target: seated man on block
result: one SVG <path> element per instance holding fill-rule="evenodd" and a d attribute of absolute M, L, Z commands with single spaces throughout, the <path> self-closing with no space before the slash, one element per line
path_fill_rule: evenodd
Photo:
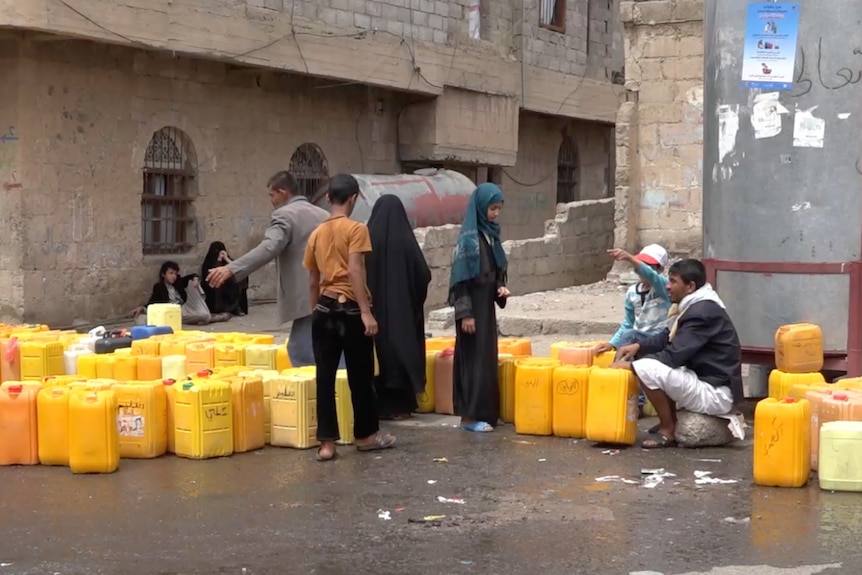
<path fill-rule="evenodd" d="M 641 387 L 658 414 L 659 424 L 650 431 L 651 437 L 642 443 L 642 448 L 651 449 L 675 446 L 676 409 L 716 416 L 729 414 L 737 403 L 743 400 L 741 369 L 741 348 L 735 328 L 725 309 L 725 305 L 706 280 L 705 268 L 699 260 L 687 259 L 673 264 L 669 270 L 668 290 L 671 301 L 679 306 L 670 328 L 637 343 L 621 347 L 614 367 L 632 369 L 639 380 Z"/>

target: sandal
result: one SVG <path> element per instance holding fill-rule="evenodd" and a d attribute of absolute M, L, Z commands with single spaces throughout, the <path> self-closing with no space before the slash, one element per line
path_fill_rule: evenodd
<path fill-rule="evenodd" d="M 676 447 L 677 443 L 675 439 L 669 438 L 663 434 L 657 433 L 650 433 L 650 437 L 641 442 L 641 448 L 648 450 L 671 448 Z"/>
<path fill-rule="evenodd" d="M 461 429 L 468 431 L 481 433 L 485 433 L 494 431 L 494 428 L 489 424 L 485 422 L 480 421 L 476 421 L 468 424 L 460 424 Z"/>
<path fill-rule="evenodd" d="M 649 427 L 648 434 L 651 435 L 657 435 L 660 428 L 660 424 L 655 424 L 655 425 L 650 428 Z"/>
<path fill-rule="evenodd" d="M 327 457 L 321 454 L 321 449 L 317 449 L 316 460 L 319 462 L 326 462 L 333 461 L 337 459 L 338 455 L 337 451 L 333 451 L 332 455 Z"/>
<path fill-rule="evenodd" d="M 357 451 L 364 452 L 383 450 L 393 447 L 396 441 L 395 437 L 391 435 L 382 435 L 377 432 L 372 443 L 363 445 L 357 444 L 356 447 Z"/>

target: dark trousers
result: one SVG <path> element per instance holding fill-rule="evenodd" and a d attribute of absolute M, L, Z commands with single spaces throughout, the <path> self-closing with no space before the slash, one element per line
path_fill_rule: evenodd
<path fill-rule="evenodd" d="M 317 378 L 317 411 L 318 419 L 317 440 L 322 441 L 335 441 L 340 439 L 336 409 L 335 392 L 336 377 L 342 352 L 345 360 L 354 414 L 354 436 L 358 439 L 367 438 L 378 431 L 379 425 L 376 396 L 373 388 L 374 372 L 373 338 L 365 336 L 365 328 L 358 308 L 354 302 L 341 304 L 330 298 L 322 297 L 312 316 L 312 339 Z"/>

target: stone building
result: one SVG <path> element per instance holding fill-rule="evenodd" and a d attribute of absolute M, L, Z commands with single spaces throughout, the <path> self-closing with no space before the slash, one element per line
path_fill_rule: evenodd
<path fill-rule="evenodd" d="M 209 242 L 222 239 L 236 255 L 257 244 L 271 212 L 264 182 L 277 169 L 291 168 L 310 192 L 335 172 L 394 174 L 428 165 L 456 168 L 477 181 L 489 177 L 501 182 L 508 196 L 504 222 L 507 239 L 540 238 L 508 246 L 524 277 L 513 284 L 521 291 L 594 280 L 606 272 L 601 254 L 613 231 L 614 133 L 623 63 L 619 0 L 215 0 L 27 0 L 0 0 L 0 185 L 4 186 L 0 235 L 0 319 L 48 322 L 56 326 L 118 317 L 145 300 L 162 260 L 176 259 L 186 273 L 198 269 Z M 252 298 L 275 297 L 271 268 L 252 276 Z M 422 232 L 423 243 L 434 237 L 435 269 L 445 267 L 446 234 Z M 557 202 L 569 203 L 556 216 Z"/>
<path fill-rule="evenodd" d="M 653 242 L 663 243 L 675 255 L 700 254 L 702 243 L 703 89 L 703 0 L 628 0 L 621 3 L 621 17 L 625 32 L 626 101 L 621 105 L 617 123 L 616 224 L 616 243 L 631 250 Z"/>

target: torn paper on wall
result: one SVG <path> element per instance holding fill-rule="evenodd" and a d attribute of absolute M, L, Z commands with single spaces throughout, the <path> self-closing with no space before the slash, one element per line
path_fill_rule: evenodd
<path fill-rule="evenodd" d="M 728 105 L 719 105 L 718 110 L 719 129 L 718 131 L 719 163 L 723 162 L 725 157 L 734 150 L 736 142 L 736 137 L 739 129 L 738 106 L 732 108 Z"/>
<path fill-rule="evenodd" d="M 797 110 L 794 119 L 793 147 L 806 148 L 824 148 L 824 141 L 826 124 L 825 119 L 817 118 L 812 115 L 818 106 L 815 106 L 806 110 Z"/>
<path fill-rule="evenodd" d="M 760 94 L 755 97 L 751 115 L 751 122 L 755 135 L 755 139 L 761 139 L 774 137 L 780 134 L 782 129 L 782 114 L 789 114 L 789 111 L 780 104 L 778 91 L 768 93 Z"/>

